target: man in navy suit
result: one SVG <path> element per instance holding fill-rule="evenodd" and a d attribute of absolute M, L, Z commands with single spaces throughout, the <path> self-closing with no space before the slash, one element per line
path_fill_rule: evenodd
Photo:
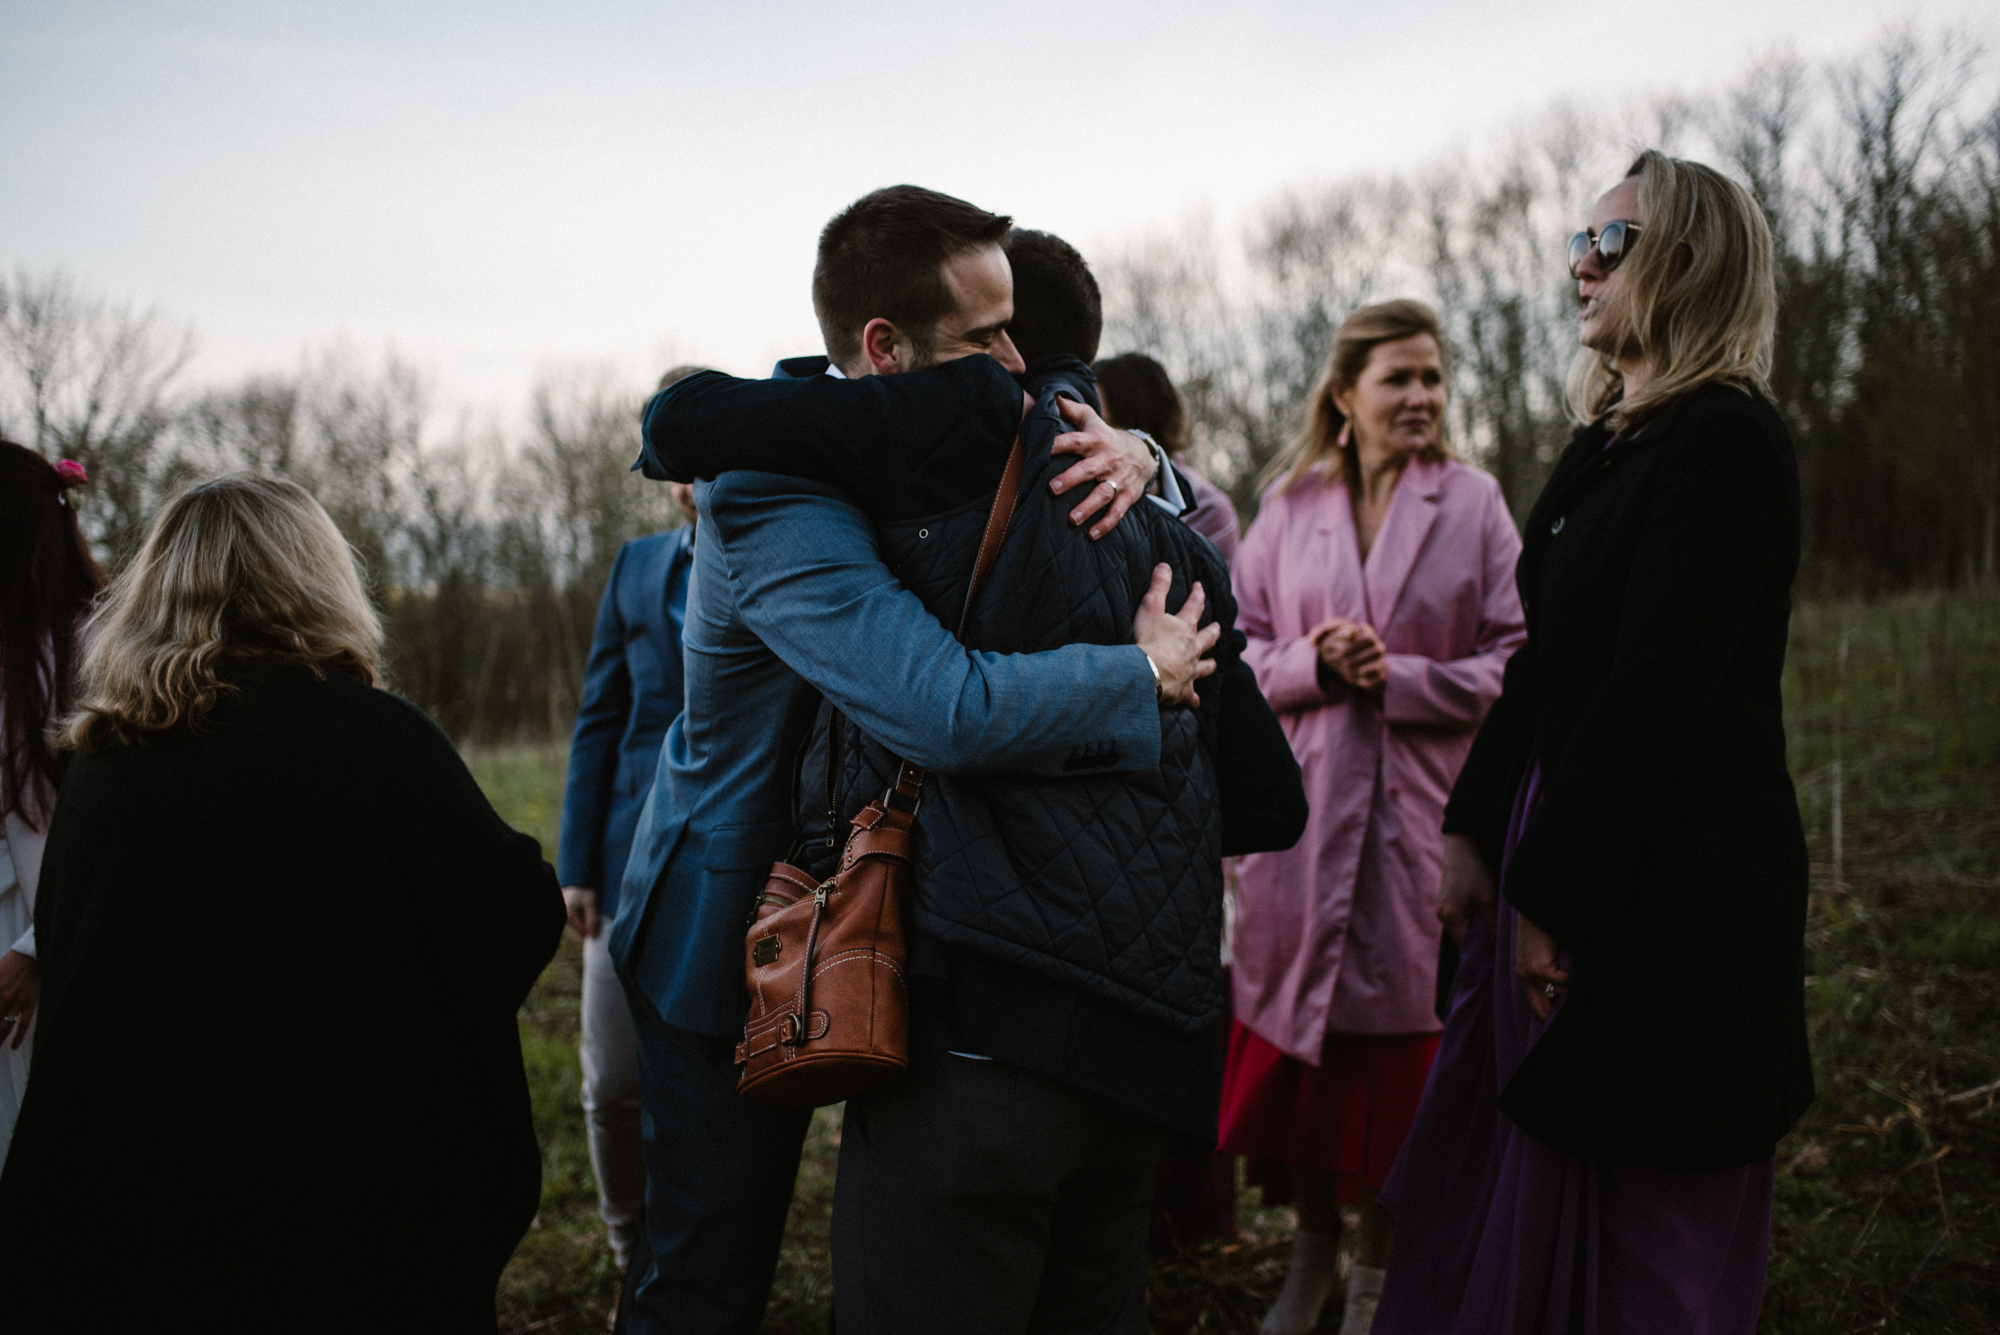
<path fill-rule="evenodd" d="M 639 820 L 610 946 L 633 1008 L 645 1111 L 647 1260 L 634 1262 L 633 1331 L 755 1332 L 762 1317 L 809 1113 L 755 1107 L 736 1098 L 732 1053 L 746 1014 L 741 975 L 744 928 L 766 873 L 790 845 L 794 762 L 824 697 L 896 753 L 939 773 L 1010 772 L 1041 776 L 1158 768 L 1160 699 L 1187 700 L 1215 635 L 1163 610 L 1164 583 L 1134 621 L 1136 645 L 1072 645 L 1039 654 L 968 652 L 882 562 L 872 521 L 830 485 L 741 471 L 695 489 L 702 516 L 685 628 L 688 707 L 670 729 L 651 796 Z M 822 242 L 814 299 L 831 350 L 863 344 L 904 370 L 984 351 L 1016 372 L 1023 366 L 1005 333 L 1012 310 L 1011 274 L 1000 245 L 1009 221 L 932 192 L 905 190 L 868 221 L 856 252 Z M 1151 452 L 1091 418 L 1080 447 L 1090 476 L 1114 482 L 1105 500 L 1150 481 Z M 991 467 L 976 496 L 996 483 L 1002 460 L 945 453 L 936 475 Z M 826 294 L 841 287 L 876 303 L 864 314 Z M 642 454 L 648 476 L 665 476 Z M 1017 399 L 996 407 L 1018 416 Z"/>
<path fill-rule="evenodd" d="M 570 748 L 557 859 L 569 923 L 583 941 L 580 1054 L 589 1151 L 614 1258 L 622 1271 L 627 1265 L 642 1217 L 644 1177 L 641 1143 L 641 1105 L 630 1014 L 608 953 L 603 925 L 614 919 L 632 836 L 650 787 L 666 732 L 683 705 L 682 630 L 692 558 L 696 514 L 690 486 L 669 484 L 686 525 L 629 541 L 617 552 L 602 596 Z M 688 366 L 671 369 L 660 379 L 660 390 L 703 368 Z"/>

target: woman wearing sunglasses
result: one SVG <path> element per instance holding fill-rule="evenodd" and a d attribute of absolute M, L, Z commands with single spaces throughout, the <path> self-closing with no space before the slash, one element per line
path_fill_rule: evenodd
<path fill-rule="evenodd" d="M 1380 1197 L 1398 1230 L 1374 1332 L 1754 1332 L 1766 1273 L 1775 1144 L 1814 1097 L 1800 982 L 1808 859 L 1786 760 L 1779 684 L 1800 538 L 1797 467 L 1787 431 L 1766 396 L 1776 303 L 1769 228 L 1748 192 L 1707 167 L 1649 151 L 1597 205 L 1568 252 L 1578 287 L 1581 352 L 1568 391 L 1578 428 L 1527 522 L 1518 576 L 1529 628 L 1447 806 L 1445 867 L 1439 911 L 1462 953 L 1440 1051 L 1413 1129 Z"/>

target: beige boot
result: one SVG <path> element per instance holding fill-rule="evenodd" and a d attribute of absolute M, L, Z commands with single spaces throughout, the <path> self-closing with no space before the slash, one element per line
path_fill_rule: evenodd
<path fill-rule="evenodd" d="M 1321 1311 L 1336 1285 L 1339 1235 L 1300 1230 L 1295 1231 L 1290 1262 L 1283 1288 L 1261 1325 L 1262 1335 L 1308 1335 L 1316 1328 Z"/>
<path fill-rule="evenodd" d="M 1339 1335 L 1367 1335 L 1371 1328 L 1386 1272 L 1382 1269 L 1357 1264 L 1350 1265 L 1347 1281 L 1346 1307 Z"/>

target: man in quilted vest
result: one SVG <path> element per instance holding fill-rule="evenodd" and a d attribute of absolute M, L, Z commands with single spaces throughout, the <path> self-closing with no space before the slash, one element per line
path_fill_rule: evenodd
<path fill-rule="evenodd" d="M 869 380 L 741 381 L 706 375 L 657 400 L 648 414 L 647 449 L 666 468 L 700 475 L 729 467 L 796 473 L 840 484 L 875 521 L 890 567 L 948 625 L 962 602 L 997 463 L 982 489 L 938 490 L 933 479 L 962 458 L 1003 459 L 1018 426 L 1026 456 L 1019 506 L 992 574 L 967 623 L 967 647 L 1020 654 L 1072 643 L 1129 643 L 1131 615 L 1160 562 L 1177 572 L 1171 607 L 1199 580 L 1221 635 L 1197 708 L 1162 707 L 1159 767 L 1144 772 L 1094 772 L 1085 757 L 1065 776 L 934 776 L 917 822 L 910 1069 L 901 1080 L 848 1101 L 833 1226 L 836 1314 L 841 1331 L 1145 1330 L 1144 1273 L 1147 1215 L 1160 1155 L 1172 1144 L 1212 1146 L 1218 1088 L 1215 1028 L 1222 1006 L 1219 942 L 1222 855 L 1289 846 L 1303 827 L 1306 805 L 1289 748 L 1240 653 L 1225 564 L 1212 546 L 1155 504 L 1136 505 L 1114 529 L 1092 519 L 1099 493 L 1073 508 L 1076 483 L 1060 462 L 1070 428 L 1095 422 L 1091 360 L 1100 326 L 1095 283 L 1073 249 L 1032 232 L 1009 242 L 1019 294 L 1012 331 L 1029 368 L 1020 382 L 983 356 Z M 823 709 L 815 744 L 803 760 L 799 833 L 823 833 L 828 816 L 819 797 L 829 728 L 839 728 L 841 820 L 884 789 L 897 760 L 861 728 Z M 1035 402 L 1021 418 L 1022 384 Z"/>

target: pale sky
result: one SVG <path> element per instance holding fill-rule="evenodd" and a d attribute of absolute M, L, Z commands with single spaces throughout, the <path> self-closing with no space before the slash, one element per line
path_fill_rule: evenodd
<path fill-rule="evenodd" d="M 552 364 L 605 363 L 640 385 L 672 358 L 760 375 L 776 355 L 819 350 L 807 289 L 816 233 L 830 213 L 871 188 L 904 180 L 929 185 L 1066 236 L 1091 255 L 1204 208 L 1224 227 L 1277 191 L 1351 173 L 1420 164 L 1566 98 L 1581 106 L 1724 85 L 1761 55 L 1786 48 L 1810 60 L 1859 54 L 1899 15 L 1926 30 L 1954 21 L 1995 47 L 2000 0 L 1951 0 L 1898 10 L 1855 0 L 1682 0 L 1656 7 L 1591 0 L 1182 3 L 1177 0 L 959 5 L 878 0 L 709 3 L 193 3 L 0 2 L 0 263 L 42 271 L 59 265 L 87 286 L 194 326 L 200 345 L 191 384 L 295 367 L 303 350 L 343 339 L 370 354 L 391 345 L 432 373 L 444 401 L 518 414 L 537 371 Z"/>

